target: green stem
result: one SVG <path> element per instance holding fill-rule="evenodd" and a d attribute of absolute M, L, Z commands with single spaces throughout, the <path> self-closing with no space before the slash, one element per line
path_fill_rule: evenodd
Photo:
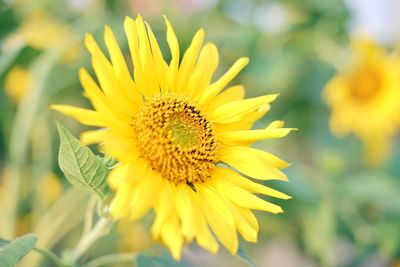
<path fill-rule="evenodd" d="M 107 231 L 111 222 L 107 218 L 101 217 L 93 228 L 86 234 L 81 238 L 76 247 L 72 252 L 71 254 L 71 258 L 72 262 L 76 263 L 80 258 L 98 239 L 107 234 Z"/>
<path fill-rule="evenodd" d="M 93 217 L 96 206 L 98 199 L 96 195 L 92 195 L 90 199 L 89 200 L 85 214 L 84 225 L 82 235 L 83 236 L 87 234 L 89 232 L 93 225 Z"/>
<path fill-rule="evenodd" d="M 60 257 L 57 256 L 57 255 L 50 251 L 36 247 L 35 246 L 34 250 L 41 254 L 47 259 L 52 262 L 55 266 L 64 266 L 64 265 Z"/>
<path fill-rule="evenodd" d="M 9 162 L 12 174 L 12 178 L 10 188 L 10 192 L 11 196 L 9 200 L 10 204 L 10 228 L 11 236 L 15 236 L 16 230 L 16 223 L 18 215 L 18 204 L 20 193 L 20 187 L 23 181 L 23 175 L 22 170 L 27 167 L 27 160 L 29 148 L 29 141 L 32 129 L 34 125 L 36 116 L 41 106 L 47 87 L 46 83 L 52 69 L 67 48 L 77 41 L 74 39 L 69 40 L 59 47 L 47 51 L 40 55 L 33 63 L 29 69 L 31 75 L 35 78 L 30 87 L 27 94 L 23 99 L 19 105 L 11 130 L 9 150 Z"/>
<path fill-rule="evenodd" d="M 59 57 L 59 51 L 50 51 L 41 55 L 33 64 L 30 69 L 33 77 L 35 77 L 35 81 L 31 84 L 27 94 L 19 105 L 11 130 L 9 150 L 9 162 L 12 173 L 12 182 L 10 190 L 11 197 L 9 201 L 11 214 L 10 213 L 11 236 L 15 236 L 16 230 L 16 223 L 18 215 L 18 204 L 21 184 L 23 175 L 22 170 L 26 167 L 26 163 L 30 133 L 36 117 L 34 116 L 36 115 L 41 103 L 42 97 L 46 88 L 45 83 L 52 68 L 56 63 Z"/>
<path fill-rule="evenodd" d="M 120 253 L 116 254 L 113 254 L 100 257 L 89 262 L 83 265 L 82 267 L 93 267 L 106 266 L 104 265 L 120 262 L 132 262 L 136 256 L 136 254 L 134 253 Z"/>

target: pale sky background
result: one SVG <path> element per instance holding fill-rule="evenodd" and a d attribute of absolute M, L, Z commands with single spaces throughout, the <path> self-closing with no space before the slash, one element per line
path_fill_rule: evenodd
<path fill-rule="evenodd" d="M 356 34 L 365 34 L 372 37 L 382 44 L 394 44 L 400 40 L 400 0 L 345 0 L 352 14 L 352 18 L 349 27 L 350 31 Z"/>

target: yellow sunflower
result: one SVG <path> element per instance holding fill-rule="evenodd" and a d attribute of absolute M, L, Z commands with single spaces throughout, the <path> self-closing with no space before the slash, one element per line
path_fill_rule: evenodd
<path fill-rule="evenodd" d="M 26 95 L 30 85 L 34 82 L 31 74 L 28 69 L 21 66 L 15 66 L 10 70 L 5 79 L 4 86 L 5 93 L 16 103 L 19 103 L 24 97 Z"/>
<path fill-rule="evenodd" d="M 365 143 L 367 150 L 367 159 L 372 163 L 380 163 L 385 157 L 390 147 L 390 142 L 398 131 L 400 119 L 400 59 L 394 55 L 390 55 L 372 41 L 364 39 L 358 39 L 353 42 L 352 56 L 351 63 L 348 68 L 331 79 L 327 84 L 323 94 L 324 98 L 332 110 L 330 121 L 330 126 L 333 133 L 338 136 L 343 136 L 352 133 L 358 137 Z"/>
<path fill-rule="evenodd" d="M 203 29 L 198 30 L 181 60 L 177 37 L 166 17 L 167 39 L 172 58 L 169 64 L 165 61 L 150 26 L 139 15 L 135 20 L 126 17 L 124 24 L 134 68 L 132 76 L 110 27 L 105 28 L 104 38 L 110 61 L 102 52 L 91 35 L 86 34 L 85 43 L 92 57 L 92 64 L 98 83 L 93 80 L 85 69 L 81 69 L 80 78 L 85 94 L 91 102 L 95 110 L 55 104 L 54 109 L 72 117 L 84 124 L 103 128 L 82 133 L 81 138 L 84 143 L 99 143 L 103 152 L 117 159 L 119 163 L 111 173 L 108 181 L 115 193 L 111 206 L 111 214 L 116 219 L 122 218 L 139 219 L 153 209 L 156 215 L 151 230 L 154 239 L 163 241 L 169 248 L 175 259 L 179 259 L 183 243 L 196 240 L 199 245 L 216 254 L 219 246 L 216 238 L 232 253 L 236 253 L 238 246 L 238 231 L 246 241 L 257 242 L 258 222 L 251 210 L 261 210 L 273 213 L 282 213 L 281 207 L 257 197 L 256 193 L 288 200 L 288 195 L 252 181 L 251 179 L 266 180 L 276 179 L 286 181 L 287 177 L 279 170 L 288 166 L 286 162 L 267 152 L 248 147 L 254 141 L 283 137 L 293 129 L 283 128 L 283 122 L 277 120 L 261 130 L 250 130 L 254 122 L 262 117 L 270 109 L 269 105 L 278 95 L 267 95 L 244 100 L 244 89 L 240 84 L 226 88 L 232 80 L 248 63 L 248 58 L 241 58 L 223 75 L 216 82 L 211 81 L 219 60 L 216 46 L 210 42 L 203 45 L 204 37 Z"/>

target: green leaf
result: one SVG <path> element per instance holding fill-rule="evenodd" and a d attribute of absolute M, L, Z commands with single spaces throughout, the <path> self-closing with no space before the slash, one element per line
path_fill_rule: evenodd
<path fill-rule="evenodd" d="M 400 184 L 396 177 L 382 171 L 368 171 L 366 172 L 362 172 L 355 174 L 344 181 L 342 193 L 348 200 L 356 202 L 358 205 L 369 204 L 377 208 L 386 214 L 391 214 L 400 215 L 400 206 L 397 204 L 400 203 L 400 195 L 398 191 Z M 345 208 L 343 205 L 338 208 Z"/>
<path fill-rule="evenodd" d="M 58 122 L 57 121 L 57 126 L 60 137 L 59 162 L 60 167 L 69 182 L 75 186 L 97 194 L 102 199 L 107 198 L 111 193 L 106 181 L 109 171 L 108 167 L 104 164 L 103 160 L 96 156 L 88 147 L 84 145 L 76 138 L 71 134 L 65 126 Z"/>
<path fill-rule="evenodd" d="M 151 254 L 146 253 L 139 254 L 136 258 L 136 266 L 139 267 L 149 267 L 147 266 L 156 267 L 183 267 L 187 266 L 182 263 L 183 262 L 178 262 L 172 259 L 169 253 L 163 250 L 156 250 L 156 252 Z"/>
<path fill-rule="evenodd" d="M 4 239 L 0 238 L 0 248 L 5 245 L 9 243 L 11 241 Z"/>
<path fill-rule="evenodd" d="M 23 236 L 19 237 L 12 241 L 11 240 L 8 244 L 4 244 L 8 242 L 2 238 L 1 242 L 5 245 L 0 248 L 0 266 L 5 267 L 12 267 L 16 265 L 22 258 L 32 250 L 33 250 L 37 241 L 37 237 L 32 234 L 28 234 Z"/>
<path fill-rule="evenodd" d="M 0 58 L 0 77 L 2 76 L 4 72 L 6 72 L 9 67 L 17 57 L 19 55 L 21 51 L 24 47 L 23 45 L 18 44 L 10 51 L 8 51 L 4 53 L 2 53 L 2 55 Z"/>
<path fill-rule="evenodd" d="M 103 157 L 105 158 L 101 158 L 101 159 L 106 166 L 110 169 L 114 167 L 117 164 L 117 160 L 113 159 L 115 158 L 107 157 Z"/>
<path fill-rule="evenodd" d="M 240 246 L 239 246 L 236 256 L 237 256 L 249 266 L 254 267 L 256 267 L 256 264 L 254 262 L 244 249 Z"/>

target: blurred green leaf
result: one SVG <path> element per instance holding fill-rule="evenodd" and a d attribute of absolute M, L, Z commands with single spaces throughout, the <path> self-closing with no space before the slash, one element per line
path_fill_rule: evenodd
<path fill-rule="evenodd" d="M 247 264 L 252 267 L 256 267 L 256 265 L 252 259 L 243 248 L 244 247 L 239 246 L 236 256 L 237 256 Z"/>
<path fill-rule="evenodd" d="M 11 241 L 4 239 L 0 238 L 0 247 L 1 247 L 9 243 Z"/>
<path fill-rule="evenodd" d="M 163 251 L 161 254 L 155 255 L 141 254 L 136 257 L 136 263 L 137 267 L 150 267 L 148 266 L 155 267 L 183 267 L 187 266 L 185 265 L 181 262 L 177 262 L 171 258 L 171 257 L 168 252 Z"/>
<path fill-rule="evenodd" d="M 101 159 L 106 166 L 111 169 L 114 166 L 118 163 L 116 159 L 109 157 L 104 157 L 106 158 L 101 158 Z"/>
<path fill-rule="evenodd" d="M 110 196 L 111 192 L 106 181 L 109 171 L 108 167 L 104 164 L 103 160 L 98 157 L 86 146 L 85 146 L 69 132 L 65 126 L 57 122 L 57 126 L 60 137 L 59 164 L 61 169 L 70 183 L 78 187 L 97 194 L 100 198 L 104 199 Z"/>
<path fill-rule="evenodd" d="M 7 243 L 5 239 L 1 239 L 0 244 L 5 245 L 0 248 L 0 266 L 5 267 L 12 267 L 16 265 L 20 260 L 32 250 L 33 250 L 37 241 L 37 237 L 32 234 L 27 234 Z"/>
<path fill-rule="evenodd" d="M 329 254 L 334 242 L 335 230 L 337 226 L 336 223 L 334 204 L 330 200 L 326 199 L 321 199 L 315 207 L 310 207 L 308 211 L 305 211 L 303 215 L 302 238 L 305 242 L 306 249 L 308 250 L 318 258 L 321 263 L 321 266 L 329 266 Z"/>
<path fill-rule="evenodd" d="M 398 189 L 400 185 L 396 178 L 384 172 L 378 171 L 372 171 L 368 172 L 363 172 L 346 179 L 344 186 L 344 193 L 359 204 L 370 204 L 380 209 L 385 212 L 400 214 L 400 195 Z"/>
<path fill-rule="evenodd" d="M 7 51 L 9 52 L 0 54 L 0 77 L 6 72 L 12 63 L 20 53 L 23 47 L 22 45 L 18 45 L 11 50 L 13 51 Z"/>

